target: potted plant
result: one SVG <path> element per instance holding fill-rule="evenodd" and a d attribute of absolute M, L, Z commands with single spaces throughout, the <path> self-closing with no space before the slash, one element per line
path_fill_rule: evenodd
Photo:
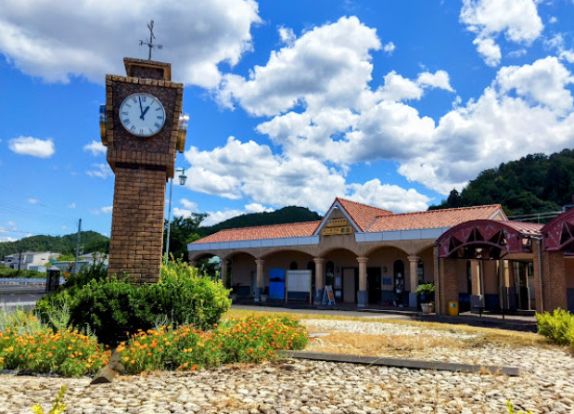
<path fill-rule="evenodd" d="M 428 314 L 434 312 L 434 297 L 435 287 L 434 283 L 430 282 L 428 283 L 420 284 L 417 288 L 416 293 L 420 296 L 421 308 L 424 314 Z"/>

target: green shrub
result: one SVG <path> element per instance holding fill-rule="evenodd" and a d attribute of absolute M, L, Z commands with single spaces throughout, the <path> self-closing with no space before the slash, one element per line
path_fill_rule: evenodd
<path fill-rule="evenodd" d="M 553 342 L 560 345 L 566 345 L 571 344 L 574 348 L 574 315 L 562 309 L 556 309 L 551 313 L 546 312 L 542 313 L 537 313 L 536 316 L 538 327 L 538 333 L 547 337 Z"/>
<path fill-rule="evenodd" d="M 55 333 L 47 328 L 40 332 L 22 334 L 10 328 L 0 332 L 0 368 L 5 369 L 16 369 L 24 372 L 35 373 L 52 373 L 67 376 L 78 376 L 92 374 L 108 363 L 110 352 L 104 350 L 103 346 L 98 344 L 96 338 L 84 335 L 74 331 L 67 331 Z"/>
<path fill-rule="evenodd" d="M 94 332 L 102 343 L 114 345 L 140 330 L 146 331 L 157 325 L 160 320 L 168 321 L 172 325 L 192 324 L 201 329 L 208 329 L 218 322 L 222 314 L 229 309 L 231 303 L 228 297 L 228 290 L 219 282 L 198 274 L 196 270 L 180 260 L 163 265 L 159 282 L 154 284 L 138 285 L 116 278 L 101 278 L 98 273 L 86 282 L 87 277 L 56 293 L 45 297 L 38 302 L 36 309 L 43 321 L 56 328 L 53 315 L 61 308 L 69 309 L 71 326 L 79 330 L 89 329 Z"/>
<path fill-rule="evenodd" d="M 63 287 L 68 290 L 83 286 L 87 284 L 93 280 L 99 281 L 103 280 L 107 278 L 107 267 L 102 263 L 95 263 L 89 266 L 83 266 L 77 274 L 71 274 L 66 281 Z"/>
<path fill-rule="evenodd" d="M 116 350 L 120 353 L 121 361 L 127 372 L 133 374 L 145 371 L 162 370 L 193 370 L 203 367 L 213 367 L 225 363 L 248 362 L 257 362 L 274 358 L 278 350 L 303 349 L 308 341 L 307 331 L 297 321 L 287 318 L 257 317 L 249 317 L 244 319 L 228 321 L 207 332 L 198 330 L 189 325 L 173 328 L 163 327 L 137 333 L 126 343 L 121 343 Z"/>

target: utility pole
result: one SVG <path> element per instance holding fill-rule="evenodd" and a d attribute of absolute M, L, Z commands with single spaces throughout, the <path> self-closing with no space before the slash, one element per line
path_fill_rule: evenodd
<path fill-rule="evenodd" d="M 73 273 L 76 274 L 78 271 L 78 263 L 80 251 L 80 243 L 81 235 L 80 237 L 82 219 L 80 218 L 78 222 L 78 227 L 76 245 L 75 258 L 74 269 Z"/>

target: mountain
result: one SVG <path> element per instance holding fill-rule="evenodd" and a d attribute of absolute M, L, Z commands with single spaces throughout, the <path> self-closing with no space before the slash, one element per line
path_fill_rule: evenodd
<path fill-rule="evenodd" d="M 21 251 L 47 251 L 58 252 L 64 254 L 74 254 L 76 246 L 77 233 L 60 236 L 52 236 L 40 235 L 23 238 L 19 240 L 11 242 L 0 242 L 0 258 Z M 81 249 L 81 253 L 89 253 L 97 251 L 102 252 L 107 252 L 109 245 L 109 239 L 99 233 L 92 231 L 84 231 L 80 233 Z"/>
<path fill-rule="evenodd" d="M 574 189 L 574 149 L 564 149 L 563 151 L 549 155 L 539 154 L 528 155 L 518 160 L 500 164 L 497 168 L 489 169 L 482 172 L 460 192 L 452 190 L 448 198 L 439 205 L 430 207 L 429 209 L 439 209 L 498 203 L 502 205 L 508 215 L 515 215 L 539 213 L 559 210 L 564 205 L 573 203 Z"/>
<path fill-rule="evenodd" d="M 246 214 L 234 217 L 219 223 L 212 226 L 200 227 L 197 232 L 203 237 L 224 229 L 249 227 L 254 226 L 278 224 L 320 220 L 322 217 L 318 214 L 304 207 L 288 206 L 272 212 L 266 212 Z"/>

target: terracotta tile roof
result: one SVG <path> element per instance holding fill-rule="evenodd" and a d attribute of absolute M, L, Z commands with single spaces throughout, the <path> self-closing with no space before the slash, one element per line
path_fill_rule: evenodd
<path fill-rule="evenodd" d="M 364 204 L 341 198 L 336 198 L 336 202 L 338 201 L 359 227 L 362 231 L 366 231 L 372 223 L 376 221 L 378 217 L 393 215 L 391 211 L 386 210 Z"/>
<path fill-rule="evenodd" d="M 305 237 L 312 236 L 321 221 L 304 222 L 272 225 L 230 229 L 222 230 L 216 233 L 203 238 L 194 242 L 193 244 L 252 240 L 271 239 L 297 237 Z"/>
<path fill-rule="evenodd" d="M 418 229 L 449 227 L 471 220 L 482 219 L 488 219 L 494 216 L 497 212 L 502 211 L 502 207 L 497 204 L 490 205 L 460 208 L 436 210 L 422 212 L 397 214 L 380 217 L 373 223 L 369 227 L 366 231 L 371 232 Z"/>
<path fill-rule="evenodd" d="M 508 221 L 504 223 L 504 224 L 516 230 L 524 235 L 534 235 L 541 236 L 541 231 L 544 226 L 543 224 L 534 223 L 526 222 L 512 221 Z"/>

